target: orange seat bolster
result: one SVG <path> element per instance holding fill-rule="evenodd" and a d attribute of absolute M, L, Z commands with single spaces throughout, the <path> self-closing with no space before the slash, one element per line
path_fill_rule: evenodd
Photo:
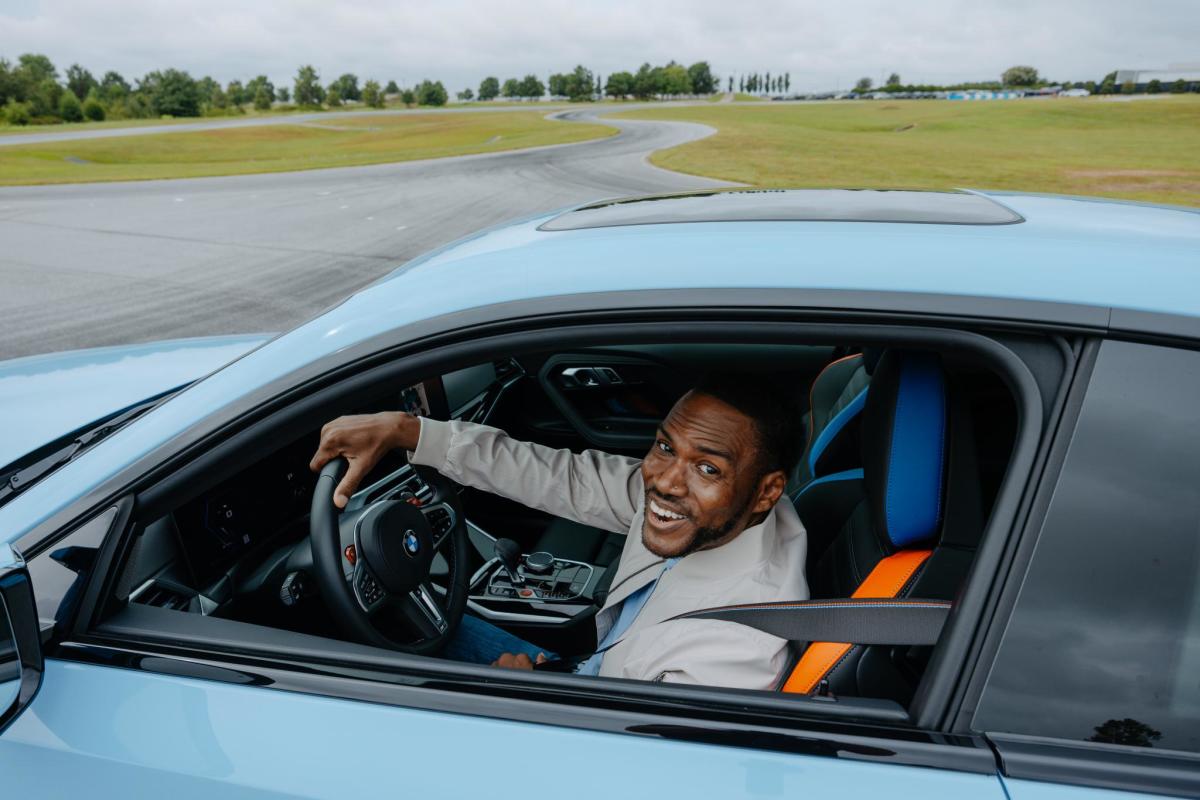
<path fill-rule="evenodd" d="M 882 559 L 853 594 L 853 598 L 891 599 L 897 597 L 914 574 L 932 554 L 932 550 L 904 550 Z M 786 693 L 811 693 L 828 673 L 854 646 L 850 643 L 813 642 L 806 650 L 790 674 L 782 690 Z"/>

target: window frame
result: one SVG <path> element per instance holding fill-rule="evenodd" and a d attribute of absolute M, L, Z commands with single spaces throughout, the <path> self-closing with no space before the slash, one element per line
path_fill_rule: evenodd
<path fill-rule="evenodd" d="M 497 677 L 495 672 L 471 665 L 452 665 L 390 653 L 390 671 L 373 670 L 374 679 L 364 681 L 362 667 L 341 673 L 325 664 L 298 659 L 310 679 L 306 682 L 270 666 L 270 653 L 236 655 L 149 639 L 145 641 L 99 634 L 94 630 L 100 598 L 108 596 L 123 536 L 112 536 L 96 573 L 105 581 L 89 583 L 89 600 L 69 638 L 56 644 L 57 657 L 146 667 L 168 659 L 187 675 L 191 669 L 209 678 L 252 674 L 277 687 L 313 691 L 316 682 L 323 686 L 322 694 L 385 701 L 375 683 L 409 686 L 432 682 L 469 692 L 471 714 L 481 714 L 478 683 L 505 684 L 504 692 L 531 702 L 529 715 L 513 715 L 512 696 L 498 702 L 505 718 L 545 722 L 546 702 L 566 708 L 567 713 L 551 714 L 555 724 L 574 724 L 650 735 L 811 752 L 815 733 L 823 752 L 837 756 L 974 771 L 995 771 L 993 756 L 977 735 L 945 737 L 940 726 L 922 724 L 920 713 L 909 716 L 919 724 L 891 725 L 881 716 L 832 714 L 827 702 L 702 687 L 633 686 L 629 682 L 600 680 L 580 701 L 578 678 L 541 673 Z M 1009 384 L 1022 415 L 1006 478 L 985 535 L 998 557 L 1009 537 L 1020 497 L 1024 494 L 1042 438 L 1041 391 L 1024 362 L 1005 343 L 962 326 L 940 327 L 929 319 L 872 321 L 849 315 L 810 314 L 762 309 L 736 311 L 674 307 L 572 315 L 550 321 L 520 320 L 517 335 L 561 345 L 564 325 L 576 336 L 605 341 L 646 341 L 648 331 L 676 339 L 682 331 L 695 340 L 729 339 L 732 329 L 759 340 L 803 334 L 808 342 L 860 341 L 965 350 L 986 360 Z M 185 475 L 188 467 L 247 446 L 247 439 L 263 429 L 263 423 L 277 415 L 293 416 L 297 405 L 329 405 L 329 395 L 352 393 L 354 386 L 378 382 L 387 373 L 392 380 L 469 363 L 473 357 L 453 353 L 485 348 L 495 351 L 514 333 L 503 325 L 451 331 L 447 335 L 401 342 L 275 390 L 254 412 L 240 415 L 236 424 L 190 443 L 187 464 L 168 458 L 143 472 L 131 491 L 143 492 L 170 476 Z M 949 691 L 969 665 L 941 665 L 943 691 L 924 694 L 924 702 L 944 708 L 952 700 Z M 969 644 L 983 618 L 974 611 L 950 626 L 947 636 Z M 401 704 L 437 708 L 419 697 L 422 691 L 406 692 Z M 980 600 L 986 599 L 991 581 L 972 578 Z M 588 703 L 620 708 L 616 716 Z M 602 683 L 615 685 L 612 694 L 603 694 Z M 1002 562 L 985 565 L 994 573 Z M 721 722 L 717 731 L 704 721 Z"/>
<path fill-rule="evenodd" d="M 964 692 L 948 730 L 962 736 L 983 736 L 996 750 L 1003 774 L 1008 778 L 1089 786 L 1099 788 L 1185 797 L 1200 797 L 1200 754 L 1177 750 L 1151 749 L 1046 736 L 987 731 L 974 726 L 974 718 L 1026 578 L 1032 566 L 1037 544 L 1064 468 L 1085 401 L 1092 386 L 1092 379 L 1099 353 L 1105 342 L 1123 342 L 1200 353 L 1200 341 L 1156 336 L 1113 335 L 1086 339 L 1080 351 L 1077 368 L 1064 394 L 1062 412 L 1046 450 L 1045 468 L 1034 488 L 1029 514 L 1013 535 L 1007 573 L 996 594 L 995 613 L 986 626 L 979 655 L 970 674 L 964 676 Z"/>

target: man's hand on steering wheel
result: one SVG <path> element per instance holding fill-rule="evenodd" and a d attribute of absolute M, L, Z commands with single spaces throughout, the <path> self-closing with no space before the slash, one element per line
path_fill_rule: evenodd
<path fill-rule="evenodd" d="M 348 463 L 348 470 L 335 489 L 333 501 L 338 508 L 344 508 L 362 480 L 389 451 L 395 449 L 416 450 L 420 433 L 420 419 L 406 412 L 382 412 L 376 414 L 342 416 L 326 424 L 322 429 L 319 447 L 310 464 L 310 469 L 318 473 L 331 459 L 344 456 Z"/>

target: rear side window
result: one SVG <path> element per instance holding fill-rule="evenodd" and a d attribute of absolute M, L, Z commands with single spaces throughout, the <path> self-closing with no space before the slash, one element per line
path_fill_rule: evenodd
<path fill-rule="evenodd" d="M 1176 349 L 1108 341 L 1102 346 L 1059 480 L 1051 500 L 1036 549 L 974 720 L 976 730 L 1200 752 L 1200 354 Z"/>

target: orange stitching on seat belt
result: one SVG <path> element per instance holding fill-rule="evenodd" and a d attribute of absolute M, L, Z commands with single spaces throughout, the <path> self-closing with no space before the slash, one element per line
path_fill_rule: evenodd
<path fill-rule="evenodd" d="M 895 598 L 916 571 L 931 556 L 932 550 L 904 550 L 881 560 L 853 594 L 852 598 Z M 809 646 L 789 676 L 782 690 L 786 693 L 811 693 L 826 675 L 854 646 L 850 643 L 815 642 Z"/>

